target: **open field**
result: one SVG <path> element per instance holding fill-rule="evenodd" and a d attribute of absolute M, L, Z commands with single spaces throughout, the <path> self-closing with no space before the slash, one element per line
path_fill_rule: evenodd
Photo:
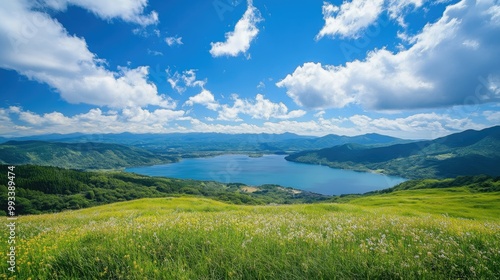
<path fill-rule="evenodd" d="M 17 277 L 11 279 L 465 279 L 500 279 L 500 192 L 475 194 L 459 188 L 452 189 L 413 190 L 353 199 L 349 203 L 333 204 L 311 204 L 268 206 L 249 206 L 233 205 L 202 198 L 191 197 L 143 199 L 54 214 L 22 216 L 17 221 Z M 12 274 L 3 272 L 1 279 L 8 279 Z M 7 263 L 1 262 L 2 271 L 6 271 Z M 7 233 L 2 230 L 2 239 L 6 241 Z"/>

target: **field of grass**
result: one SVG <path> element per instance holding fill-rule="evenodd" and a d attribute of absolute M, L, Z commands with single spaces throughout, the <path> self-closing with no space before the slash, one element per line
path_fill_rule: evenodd
<path fill-rule="evenodd" d="M 406 215 L 411 215 L 428 213 L 439 214 L 452 217 L 479 220 L 494 220 L 500 218 L 500 196 L 498 192 L 491 193 L 485 192 L 476 192 L 467 187 L 454 187 L 452 188 L 430 189 L 419 189 L 408 191 L 401 191 L 385 194 L 379 194 L 371 196 L 365 196 L 349 200 L 348 203 L 356 205 L 375 207 L 380 211 L 384 211 Z"/>
<path fill-rule="evenodd" d="M 208 199 L 192 197 L 142 199 L 62 213 L 18 217 L 16 237 L 17 272 L 0 274 L 1 279 L 90 279 L 500 279 L 500 193 L 494 192 L 477 194 L 467 192 L 466 188 L 400 191 L 387 194 L 353 199 L 347 203 L 311 204 L 268 206 L 244 206 L 227 204 Z M 3 271 L 7 271 L 7 263 L 3 260 L 0 265 Z M 2 229 L 2 240 L 7 240 L 7 231 Z"/>

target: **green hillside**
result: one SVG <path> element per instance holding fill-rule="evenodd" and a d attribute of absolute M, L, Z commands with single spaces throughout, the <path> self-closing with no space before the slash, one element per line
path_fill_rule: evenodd
<path fill-rule="evenodd" d="M 427 190 L 405 190 L 377 196 L 355 199 L 349 203 L 269 206 L 238 206 L 201 198 L 163 198 L 143 199 L 54 214 L 19 217 L 17 221 L 16 251 L 17 279 L 338 279 L 500 279 L 500 192 L 482 193 L 478 196 L 459 189 L 432 189 Z M 12 276 L 7 270 L 7 262 L 1 262 L 2 279 Z M 7 240 L 8 231 L 2 230 L 0 238 Z M 488 203 L 489 207 L 475 207 L 480 202 Z"/>
<path fill-rule="evenodd" d="M 0 164 L 12 164 L 16 165 L 25 164 L 44 165 L 78 169 L 114 169 L 133 166 L 151 165 L 172 162 L 177 159 L 168 156 L 158 155 L 144 149 L 115 144 L 99 143 L 61 143 L 37 141 L 10 141 L 0 145 Z"/>
<path fill-rule="evenodd" d="M 362 171 L 374 171 L 412 179 L 417 178 L 444 178 L 465 175 L 476 175 L 485 174 L 493 176 L 500 176 L 500 129 L 500 125 L 479 131 L 470 130 L 433 140 L 379 147 L 372 147 L 355 144 L 348 144 L 320 150 L 299 152 L 286 157 L 287 160 L 306 163 L 321 164 L 336 168 L 352 169 Z"/>

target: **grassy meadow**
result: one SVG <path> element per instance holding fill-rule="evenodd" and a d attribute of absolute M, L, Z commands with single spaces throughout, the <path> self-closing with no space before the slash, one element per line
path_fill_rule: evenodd
<path fill-rule="evenodd" d="M 332 203 L 264 206 L 245 206 L 228 204 L 204 198 L 188 197 L 142 199 L 60 213 L 22 216 L 17 221 L 17 273 L 4 272 L 0 275 L 0 279 L 500 279 L 500 192 L 472 193 L 463 188 L 400 191 L 387 194 L 356 198 L 344 203 Z M 7 262 L 1 262 L 2 271 L 7 271 Z M 7 231 L 3 230 L 2 239 L 7 240 Z"/>

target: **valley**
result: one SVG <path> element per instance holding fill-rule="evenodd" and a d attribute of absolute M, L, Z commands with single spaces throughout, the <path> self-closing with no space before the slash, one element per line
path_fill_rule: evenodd
<path fill-rule="evenodd" d="M 241 135 L 203 135 L 215 139 L 209 146 L 186 138 L 176 148 L 171 139 L 147 141 L 140 135 L 122 138 L 116 135 L 98 137 L 101 141 L 85 143 L 81 135 L 65 140 L 53 135 L 26 139 L 6 139 L 0 146 L 1 170 L 15 164 L 16 224 L 16 278 L 21 279 L 132 279 L 312 279 L 358 279 L 363 278 L 386 279 L 494 279 L 500 277 L 500 209 L 499 126 L 479 131 L 468 131 L 433 140 L 419 141 L 395 140 L 377 136 L 378 142 L 364 137 L 350 138 L 361 143 L 342 143 L 322 149 L 319 138 L 305 138 L 287 135 L 260 137 L 262 142 L 241 142 Z M 296 178 L 289 176 L 291 181 L 312 181 L 321 177 L 311 170 L 321 168 L 326 172 L 357 170 L 404 176 L 411 179 L 357 193 L 346 189 L 333 195 L 275 184 L 251 184 L 238 182 L 238 173 L 254 176 L 253 169 L 267 170 L 271 179 L 283 170 L 260 162 L 280 158 L 280 164 L 297 165 Z M 132 173 L 141 168 L 173 167 L 190 162 L 196 167 L 213 165 L 214 176 L 208 179 L 193 178 L 191 171 L 186 172 L 187 177 L 149 176 Z M 0 203 L 7 206 L 9 189 L 7 172 L 1 172 L 0 180 Z M 338 178 L 326 185 L 349 184 L 362 174 L 343 182 Z M 243 165 L 245 161 L 256 162 L 254 167 Z M 1 231 L 0 237 L 6 239 L 9 231 Z M 315 150 L 296 151 L 309 145 Z M 9 264 L 4 261 L 0 266 L 5 272 Z M 202 168 L 200 174 L 211 172 Z M 222 165 L 214 165 L 218 159 Z M 8 279 L 8 273 L 0 277 Z"/>
<path fill-rule="evenodd" d="M 0 280 L 393 280 L 500 280 L 500 0 L 385 0 L 287 1 L 219 0 L 171 1 L 151 0 L 0 0 L 0 214 L 4 222 L 0 234 Z"/>

